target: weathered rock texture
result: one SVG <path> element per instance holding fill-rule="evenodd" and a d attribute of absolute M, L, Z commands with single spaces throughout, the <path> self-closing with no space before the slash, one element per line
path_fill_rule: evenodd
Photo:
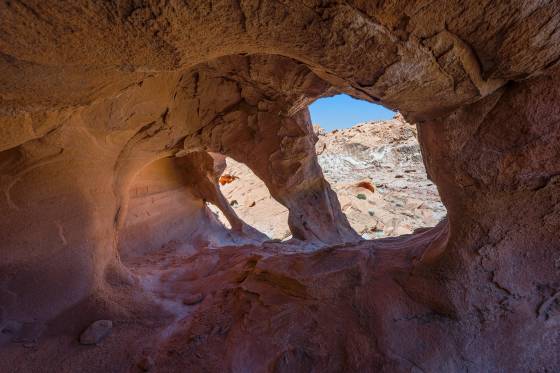
<path fill-rule="evenodd" d="M 367 239 L 410 234 L 416 229 L 435 226 L 447 214 L 434 184 L 427 179 L 417 136 L 416 126 L 403 121 L 399 113 L 391 120 L 360 123 L 350 128 L 327 132 L 314 124 L 314 129 L 319 139 L 316 144 L 317 157 L 326 179 L 336 193 L 343 212 L 354 230 Z M 273 239 L 285 239 L 292 236 L 287 224 L 288 210 L 272 198 L 266 186 L 247 166 L 228 158 L 222 179 L 228 182 L 219 188 L 241 218 Z M 209 206 L 218 215 L 221 221 L 228 222 L 219 208 Z"/>
<path fill-rule="evenodd" d="M 554 1 L 245 1 L 227 0 L 178 2 L 125 0 L 117 2 L 59 1 L 6 1 L 0 4 L 0 117 L 0 325 L 2 329 L 0 360 L 13 371 L 124 371 L 137 368 L 130 356 L 152 361 L 162 371 L 347 371 L 559 371 L 560 211 L 560 5 Z M 342 213 L 337 198 L 324 179 L 314 152 L 314 137 L 306 107 L 314 98 L 341 92 L 399 109 L 410 122 L 417 122 L 426 165 L 448 211 L 448 220 L 429 231 L 396 239 L 360 243 Z M 221 197 L 205 185 L 215 177 L 203 161 L 196 172 L 195 152 L 224 154 L 248 165 L 266 184 L 273 196 L 290 210 L 289 224 L 294 240 L 288 244 L 254 244 L 259 234 L 249 233 L 253 245 L 221 250 L 211 249 L 245 229 L 226 230 L 208 211 L 203 200 Z M 99 318 L 114 321 L 113 333 L 99 347 L 81 350 L 76 336 Z M 28 340 L 39 341 L 30 351 L 9 341 Z M 128 270 L 119 258 L 119 249 L 129 253 Z M 314 253 L 288 254 L 303 248 L 324 248 Z M 187 304 L 174 301 L 182 294 Z"/>

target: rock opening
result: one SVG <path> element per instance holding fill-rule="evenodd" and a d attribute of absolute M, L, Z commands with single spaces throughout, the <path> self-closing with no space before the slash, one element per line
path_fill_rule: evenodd
<path fill-rule="evenodd" d="M 319 1 L 285 1 L 95 2 L 77 1 L 7 1 L 0 3 L 0 299 L 0 362 L 9 371 L 207 371 L 212 372 L 409 371 L 559 371 L 560 211 L 560 7 L 556 1 Z M 319 98 L 342 93 L 400 111 L 407 122 L 416 124 L 426 172 L 437 187 L 448 215 L 434 227 L 404 235 L 364 241 L 352 227 L 352 220 L 320 167 L 329 159 L 329 144 L 318 156 L 308 105 Z M 217 186 L 224 169 L 219 157 L 229 157 L 248 166 L 288 213 L 289 241 L 270 241 L 243 221 Z M 364 204 L 383 187 L 383 180 L 354 180 L 351 203 Z M 220 208 L 230 224 L 229 230 L 208 210 L 208 201 Z M 379 148 L 360 162 L 382 162 L 389 153 Z M 405 168 L 390 183 L 403 183 L 414 174 Z M 348 154 L 358 154 L 360 146 L 340 144 Z M 333 177 L 345 168 L 333 167 Z"/>
<path fill-rule="evenodd" d="M 446 211 L 440 199 L 436 186 L 427 177 L 418 140 L 416 126 L 406 122 L 401 114 L 394 114 L 392 119 L 361 122 L 349 128 L 334 129 L 326 132 L 319 123 L 314 126 L 318 139 L 316 146 L 318 160 L 326 179 L 337 194 L 343 211 L 353 228 L 364 238 L 369 239 L 413 233 L 417 229 L 432 227 L 438 224 L 446 215 Z M 381 116 L 393 113 L 389 111 L 378 113 L 368 107 L 369 103 L 361 103 L 359 107 L 345 110 L 363 110 L 360 114 L 353 113 L 352 117 L 356 120 L 372 115 Z M 336 102 L 336 97 L 323 99 L 322 105 L 328 105 L 330 101 Z M 326 118 L 317 108 L 317 118 Z M 336 124 L 329 120 L 329 127 L 333 128 Z"/>
<path fill-rule="evenodd" d="M 271 195 L 265 183 L 261 180 L 245 165 L 227 157 L 227 165 L 223 175 L 220 178 L 220 187 L 222 192 L 230 204 L 242 220 L 259 231 L 265 234 L 270 239 L 285 240 L 291 238 L 291 233 L 288 224 L 288 209 L 275 200 Z M 218 214 L 221 221 L 228 224 L 227 220 L 221 211 L 215 207 L 211 209 Z"/>

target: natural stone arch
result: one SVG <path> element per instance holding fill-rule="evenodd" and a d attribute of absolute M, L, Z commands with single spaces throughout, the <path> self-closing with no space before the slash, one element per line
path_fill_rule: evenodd
<path fill-rule="evenodd" d="M 176 162 L 185 174 L 189 176 L 188 186 L 194 195 L 206 202 L 212 203 L 222 212 L 228 221 L 234 234 L 247 239 L 260 243 L 266 239 L 265 235 L 249 225 L 242 220 L 231 206 L 220 190 L 218 180 L 225 169 L 226 165 L 224 156 L 216 153 L 198 152 L 191 152 L 184 156 L 176 158 Z"/>
<path fill-rule="evenodd" d="M 0 169 L 2 190 L 0 226 L 4 239 L 0 253 L 1 317 L 8 320 L 50 319 L 92 295 L 115 291 L 115 223 L 121 219 L 121 188 L 144 163 L 172 155 L 202 139 L 225 110 L 239 126 L 241 112 L 207 93 L 206 112 L 199 111 L 197 74 L 184 75 L 185 71 L 199 68 L 222 72 L 214 79 L 218 87 L 234 87 L 237 72 L 227 68 L 250 53 L 262 53 L 265 68 L 284 58 L 308 71 L 312 84 L 294 92 L 271 79 L 269 91 L 259 79 L 244 79 L 250 83 L 259 82 L 270 104 L 261 108 L 272 121 L 306 121 L 299 109 L 309 100 L 334 89 L 400 109 L 409 120 L 418 121 L 426 164 L 449 211 L 449 221 L 430 231 L 396 241 L 384 241 L 353 252 L 330 248 L 328 264 L 352 263 L 347 267 L 323 270 L 325 252 L 289 259 L 277 257 L 258 265 L 252 258 L 237 293 L 258 291 L 261 284 L 272 283 L 304 300 L 308 292 L 322 301 L 307 306 L 289 297 L 292 313 L 277 313 L 291 325 L 307 321 L 306 328 L 278 328 L 279 341 L 291 329 L 299 346 L 275 346 L 263 327 L 237 335 L 246 348 L 227 356 L 242 356 L 260 343 L 270 343 L 257 358 L 213 363 L 218 371 L 234 366 L 287 369 L 312 366 L 327 369 L 334 358 L 342 369 L 436 370 L 446 361 L 448 370 L 558 370 L 557 341 L 553 331 L 557 325 L 558 181 L 558 118 L 559 11 L 556 2 L 431 2 L 416 1 L 240 2 L 223 0 L 213 3 L 189 2 L 166 5 L 124 2 L 120 5 L 3 2 L 0 27 L 1 69 Z M 303 268 L 338 290 L 339 297 L 322 298 L 317 285 L 297 271 Z M 323 317 L 326 327 L 311 316 L 328 314 L 345 315 L 344 326 L 332 327 L 337 319 Z M 205 319 L 222 321 L 219 305 L 205 309 Z M 222 339 L 207 339 L 204 353 L 222 348 Z M 332 341 L 356 342 L 354 352 Z M 328 347 L 318 348 L 308 334 L 316 335 Z M 416 343 L 425 339 L 438 347 L 431 350 Z M 248 294 L 242 304 L 260 308 Z M 226 312 L 237 310 L 235 298 L 225 306 Z M 146 159 L 128 164 L 131 153 Z M 523 346 L 534 341 L 540 345 L 538 351 Z"/>
<path fill-rule="evenodd" d="M 223 109 L 219 114 L 201 118 L 200 129 L 186 136 L 184 142 L 185 152 L 202 151 L 221 153 L 247 165 L 267 186 L 272 196 L 287 207 L 290 213 L 288 222 L 294 238 L 318 245 L 355 241 L 359 238 L 349 225 L 333 192 L 323 176 L 315 154 L 315 138 L 307 109 L 296 110 L 306 102 L 328 90 L 328 85 L 303 66 L 295 61 L 280 56 L 250 55 L 246 56 L 233 56 L 217 60 L 190 73 L 196 78 L 198 92 L 194 92 L 194 97 L 199 100 L 198 113 L 212 113 L 216 100 L 220 100 L 220 96 L 208 99 L 206 95 L 221 91 L 227 92 L 219 104 Z M 230 79 L 220 78 L 229 72 Z"/>

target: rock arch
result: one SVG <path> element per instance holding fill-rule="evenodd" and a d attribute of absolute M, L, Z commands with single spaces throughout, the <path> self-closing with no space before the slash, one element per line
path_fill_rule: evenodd
<path fill-rule="evenodd" d="M 236 296 L 227 295 L 205 306 L 209 320 L 220 320 L 223 313 L 257 318 L 258 308 L 250 292 L 266 295 L 259 286 L 271 285 L 288 310 L 290 344 L 277 346 L 264 326 L 250 337 L 230 321 L 241 344 L 225 352 L 222 340 L 207 330 L 206 351 L 222 351 L 223 361 L 212 361 L 214 370 L 227 369 L 335 369 L 437 370 L 445 363 L 446 370 L 557 370 L 558 266 L 560 119 L 558 110 L 560 10 L 555 2 L 519 1 L 499 2 L 349 1 L 266 1 L 154 2 L 125 0 L 117 3 L 55 2 L 4 2 L 0 7 L 0 184 L 4 195 L 0 200 L 0 324 L 52 319 L 95 294 L 103 299 L 123 278 L 116 254 L 117 235 L 127 211 L 127 195 L 135 175 L 148 164 L 194 151 L 218 152 L 245 163 L 264 180 L 274 197 L 290 208 L 290 225 L 295 238 L 330 246 L 325 252 L 250 259 Z M 399 109 L 409 121 L 417 122 L 426 165 L 450 214 L 448 220 L 432 230 L 397 240 L 332 247 L 357 238 L 341 213 L 335 196 L 324 180 L 313 152 L 313 138 L 306 107 L 315 98 L 341 92 Z M 249 362 L 240 360 L 261 343 L 272 352 Z M 181 363 L 199 367 L 193 360 L 164 356 L 160 360 L 164 367 Z M 325 281 L 334 297 L 320 291 L 315 281 Z M 307 338 L 311 333 L 323 337 L 327 347 Z M 343 322 L 350 326 L 343 332 L 331 325 Z M 299 332 L 290 327 L 305 318 Z M 325 316 L 334 312 L 340 316 L 334 321 Z M 526 346 L 538 342 L 538 353 Z"/>

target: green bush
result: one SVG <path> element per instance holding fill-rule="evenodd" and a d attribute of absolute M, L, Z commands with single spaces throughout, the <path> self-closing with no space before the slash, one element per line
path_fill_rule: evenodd
<path fill-rule="evenodd" d="M 356 195 L 357 198 L 362 200 L 366 200 L 367 198 L 365 194 L 360 193 Z"/>

